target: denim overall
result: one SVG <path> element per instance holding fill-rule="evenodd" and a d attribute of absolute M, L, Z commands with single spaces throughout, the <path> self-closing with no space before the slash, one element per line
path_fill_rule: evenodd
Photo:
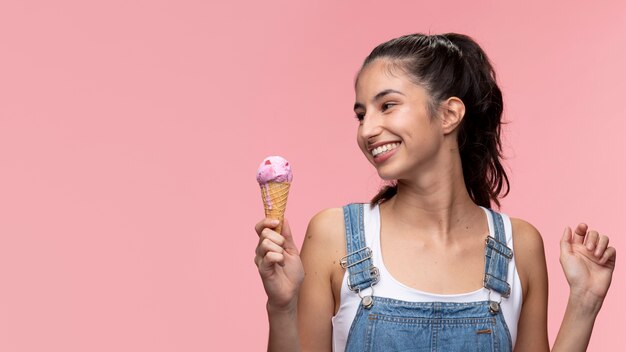
<path fill-rule="evenodd" d="M 508 265 L 512 255 L 511 249 L 507 248 L 503 221 L 500 214 L 489 209 L 494 225 L 495 237 L 486 236 L 484 287 L 489 290 L 489 299 L 485 301 L 457 303 L 447 302 L 410 302 L 374 296 L 373 289 L 379 278 L 378 269 L 372 265 L 372 250 L 366 246 L 363 221 L 363 204 L 351 204 L 343 207 L 346 232 L 347 254 L 341 261 L 341 266 L 348 270 L 348 287 L 362 298 L 347 339 L 346 352 L 380 351 L 512 351 L 511 338 L 499 305 L 502 297 L 509 297 L 510 287 L 507 281 Z M 365 295 L 363 289 L 370 293 Z"/>

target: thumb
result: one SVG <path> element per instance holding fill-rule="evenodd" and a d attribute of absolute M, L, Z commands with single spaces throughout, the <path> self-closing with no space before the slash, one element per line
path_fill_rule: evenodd
<path fill-rule="evenodd" d="M 283 221 L 283 225 L 282 229 L 281 234 L 285 239 L 285 241 L 283 247 L 288 253 L 293 254 L 298 254 L 298 249 L 295 243 L 293 238 L 288 220 L 285 218 Z"/>
<path fill-rule="evenodd" d="M 570 253 L 572 250 L 572 231 L 571 229 L 568 225 L 565 229 L 562 237 L 560 243 L 561 254 Z"/>

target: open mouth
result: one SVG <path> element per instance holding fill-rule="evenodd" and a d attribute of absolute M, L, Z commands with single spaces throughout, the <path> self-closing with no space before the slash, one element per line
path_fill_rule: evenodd
<path fill-rule="evenodd" d="M 396 149 L 400 144 L 401 143 L 393 142 L 395 143 L 391 143 L 383 145 L 373 149 L 371 152 L 374 157 L 379 157 L 384 155 Z"/>

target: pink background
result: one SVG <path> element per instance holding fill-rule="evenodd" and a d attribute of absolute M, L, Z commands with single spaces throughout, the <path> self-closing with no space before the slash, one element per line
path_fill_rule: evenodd
<path fill-rule="evenodd" d="M 0 4 L 0 351 L 264 351 L 267 332 L 264 294 L 252 258 L 257 239 L 252 227 L 262 216 L 260 193 L 253 174 L 265 155 L 281 154 L 290 160 L 296 172 L 287 214 L 300 244 L 308 221 L 320 209 L 370 199 L 380 183 L 355 144 L 356 123 L 351 110 L 354 100 L 353 79 L 364 57 L 379 42 L 410 32 L 463 32 L 476 38 L 494 61 L 505 97 L 507 127 L 505 141 L 513 191 L 504 201 L 503 212 L 531 221 L 544 235 L 550 275 L 550 339 L 554 340 L 564 309 L 568 290 L 558 262 L 558 242 L 564 226 L 583 221 L 609 235 L 622 256 L 626 248 L 623 229 L 626 169 L 625 151 L 626 7 L 624 1 L 525 1 L 521 2 L 479 1 L 379 1 L 223 1 L 218 5 L 203 1 L 47 1 L 3 0 Z M 620 259 L 613 286 L 597 322 L 589 351 L 624 349 L 623 325 L 626 285 Z"/>

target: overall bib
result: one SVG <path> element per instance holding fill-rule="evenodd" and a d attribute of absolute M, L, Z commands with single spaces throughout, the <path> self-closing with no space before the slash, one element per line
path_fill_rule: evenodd
<path fill-rule="evenodd" d="M 341 265 L 348 270 L 348 288 L 361 297 L 361 303 L 350 328 L 346 346 L 346 352 L 389 351 L 439 351 L 443 352 L 464 351 L 512 351 L 511 337 L 500 308 L 501 299 L 510 295 L 510 287 L 507 281 L 508 265 L 512 255 L 511 249 L 506 246 L 503 220 L 500 214 L 489 209 L 493 220 L 495 237 L 486 236 L 485 258 L 484 287 L 489 290 L 489 299 L 484 301 L 456 303 L 448 302 L 410 302 L 372 295 L 374 286 L 379 280 L 379 272 L 372 262 L 372 252 L 365 242 L 363 219 L 363 204 L 351 204 L 343 207 L 346 232 L 347 254 L 341 261 Z"/>

